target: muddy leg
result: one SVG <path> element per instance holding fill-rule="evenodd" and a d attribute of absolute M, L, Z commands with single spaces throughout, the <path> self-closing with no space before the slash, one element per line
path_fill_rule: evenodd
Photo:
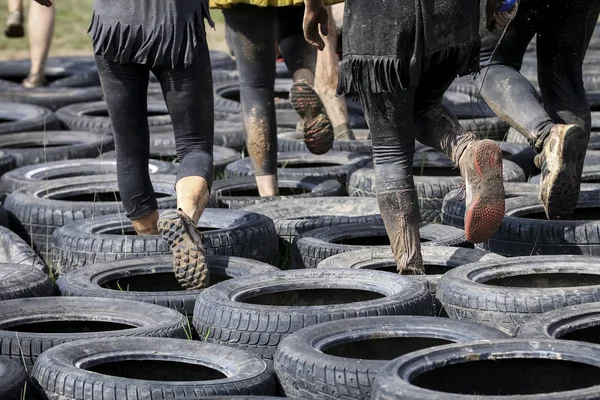
<path fill-rule="evenodd" d="M 415 134 L 416 126 L 413 121 L 414 88 L 404 92 L 379 94 L 361 93 L 361 101 L 372 135 L 377 197 L 380 210 L 397 264 L 398 271 L 403 274 L 414 274 L 423 273 L 419 228 L 420 218 L 417 193 L 414 186 L 413 169 L 413 158 L 415 150 Z"/>
<path fill-rule="evenodd" d="M 44 86 L 46 82 L 44 75 L 44 71 L 54 32 L 55 16 L 55 3 L 50 7 L 43 6 L 32 0 L 30 7 L 28 19 L 28 30 L 31 60 L 31 66 L 28 77 L 23 81 L 23 85 L 29 88 L 33 87 Z"/>
<path fill-rule="evenodd" d="M 401 274 L 424 274 L 424 269 L 421 251 L 419 227 L 420 223 L 420 215 L 418 203 L 418 196 L 415 189 L 401 189 L 403 190 L 377 191 L 377 199 L 390 241 L 391 246 L 397 263 L 398 272 Z"/>
<path fill-rule="evenodd" d="M 339 58 L 336 52 L 338 36 L 337 35 L 336 24 L 333 13 L 333 8 L 328 6 L 329 16 L 329 35 L 323 38 L 326 44 L 325 49 L 317 54 L 317 60 L 315 82 L 315 88 L 322 100 L 330 120 L 334 129 L 334 136 L 336 140 L 354 140 L 355 138 L 348 121 L 348 113 L 344 97 L 338 97 L 336 94 L 339 70 Z"/>

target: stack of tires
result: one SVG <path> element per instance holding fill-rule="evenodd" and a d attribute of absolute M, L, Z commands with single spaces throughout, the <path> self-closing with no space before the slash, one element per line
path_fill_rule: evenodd
<path fill-rule="evenodd" d="M 600 213 L 600 190 L 595 152 L 588 154 L 580 203 L 573 220 L 547 221 L 537 198 L 537 172 L 529 145 L 504 141 L 510 129 L 484 104 L 472 108 L 473 83 L 458 79 L 442 100 L 465 128 L 499 143 L 503 150 L 507 213 L 499 232 L 486 243 L 468 243 L 463 232 L 465 203 L 459 192 L 464 180 L 450 158 L 438 151 L 417 143 L 413 168 L 421 212 L 420 234 L 425 274 L 401 276 L 377 203 L 371 139 L 360 105 L 348 100 L 350 121 L 358 140 L 335 140 L 332 152 L 319 156 L 309 153 L 297 129 L 298 117 L 288 101 L 291 78 L 280 62 L 275 86 L 278 133 L 278 196 L 260 197 L 245 146 L 237 73 L 234 60 L 225 53 L 211 51 L 215 87 L 215 178 L 209 203 L 198 223 L 211 281 L 205 289 L 183 290 L 174 276 L 170 246 L 159 236 L 138 236 L 122 211 L 111 126 L 92 57 L 52 58 L 51 86 L 27 91 L 13 83 L 22 78 L 23 65 L 14 60 L 0 65 L 0 399 L 59 399 L 63 400 L 146 399 L 452 399 L 512 396 L 527 399 L 600 398 L 600 285 Z M 155 79 L 149 84 L 150 171 L 160 211 L 177 207 L 174 189 L 178 163 L 171 120 Z"/>

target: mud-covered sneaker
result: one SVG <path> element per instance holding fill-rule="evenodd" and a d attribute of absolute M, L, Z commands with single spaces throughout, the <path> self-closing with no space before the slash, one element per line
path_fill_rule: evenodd
<path fill-rule="evenodd" d="M 333 128 L 325 110 L 324 106 L 314 88 L 305 80 L 299 80 L 293 84 L 290 94 L 290 101 L 293 107 L 300 117 L 304 127 L 304 140 L 307 147 L 311 153 L 319 155 L 324 154 L 332 149 L 334 138 Z"/>
<path fill-rule="evenodd" d="M 24 36 L 23 15 L 22 11 L 11 11 L 7 18 L 5 31 L 4 32 L 6 37 L 11 38 L 20 38 Z"/>
<path fill-rule="evenodd" d="M 202 244 L 202 237 L 196 226 L 190 218 L 181 210 L 176 211 L 170 210 L 164 212 L 159 219 L 158 224 L 158 229 L 160 233 L 172 249 L 173 257 L 173 267 L 175 275 L 183 289 L 190 290 L 204 288 L 208 286 L 209 282 L 209 272 Z"/>
<path fill-rule="evenodd" d="M 581 178 L 587 146 L 588 136 L 584 129 L 576 125 L 568 125 L 558 124 L 553 127 L 541 153 L 536 157 L 535 162 L 541 171 L 541 175 L 539 197 L 544 206 L 548 220 L 571 218 L 578 202 Z"/>
<path fill-rule="evenodd" d="M 466 238 L 469 242 L 480 243 L 489 239 L 496 233 L 500 226 L 505 212 L 505 194 L 503 180 L 503 169 L 501 148 L 493 141 L 487 139 L 471 142 L 459 160 L 459 166 L 464 180 L 466 209 L 464 222 Z"/>

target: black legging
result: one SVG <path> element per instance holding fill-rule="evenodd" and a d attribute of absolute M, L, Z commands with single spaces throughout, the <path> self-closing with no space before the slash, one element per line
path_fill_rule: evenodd
<path fill-rule="evenodd" d="M 482 96 L 496 113 L 529 139 L 530 143 L 540 151 L 554 123 L 576 124 L 590 130 L 591 121 L 590 108 L 586 98 L 582 77 L 582 66 L 590 39 L 598 19 L 600 4 L 599 0 L 569 1 L 545 0 L 521 0 L 517 14 L 507 29 L 504 39 L 499 43 L 500 34 L 491 35 L 483 39 L 481 62 L 483 68 L 477 80 L 478 87 L 482 87 Z M 531 84 L 520 72 L 525 52 L 529 43 L 537 33 L 537 44 L 538 78 L 544 104 L 540 104 L 534 88 Z M 491 61 L 490 58 L 496 45 L 498 47 Z"/>
<path fill-rule="evenodd" d="M 304 11 L 304 7 L 261 7 L 244 4 L 239 4 L 228 9 L 223 9 L 227 32 L 236 60 L 240 75 L 240 92 L 248 152 L 252 160 L 256 176 L 273 175 L 277 174 L 277 129 L 273 90 L 275 79 L 275 41 L 277 40 L 288 69 L 292 75 L 301 69 L 307 69 L 314 73 L 316 62 L 316 50 L 305 41 L 302 28 Z"/>
<path fill-rule="evenodd" d="M 458 67 L 452 56 L 444 60 L 433 60 L 431 69 L 423 73 L 418 87 L 411 87 L 407 90 L 395 93 L 379 93 L 361 92 L 360 96 L 366 119 L 371 130 L 376 179 L 377 192 L 395 190 L 414 189 L 413 172 L 413 160 L 415 149 L 415 139 L 424 144 L 444 152 L 457 164 L 468 143 L 474 138 L 473 134 L 464 131 L 456 117 L 445 107 L 441 105 L 444 94 L 458 73 Z"/>
<path fill-rule="evenodd" d="M 118 183 L 122 201 L 128 217 L 133 220 L 143 218 L 158 209 L 156 198 L 148 171 L 149 153 L 149 133 L 147 109 L 147 93 L 150 71 L 156 75 L 160 83 L 172 121 L 176 144 L 177 156 L 180 163 L 177 175 L 177 181 L 184 177 L 197 176 L 204 178 L 210 187 L 213 179 L 213 160 L 214 108 L 212 76 L 208 47 L 206 45 L 197 55 L 192 65 L 187 68 L 174 69 L 170 67 L 154 68 L 138 64 L 118 64 L 97 56 L 96 61 L 109 114 L 113 128 L 116 153 Z"/>

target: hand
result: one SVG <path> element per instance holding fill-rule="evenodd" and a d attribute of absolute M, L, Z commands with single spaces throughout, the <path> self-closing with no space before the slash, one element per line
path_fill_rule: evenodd
<path fill-rule="evenodd" d="M 48 7 L 52 6 L 53 5 L 52 0 L 34 0 L 41 5 Z"/>
<path fill-rule="evenodd" d="M 306 7 L 305 11 L 303 27 L 306 41 L 311 45 L 322 51 L 325 47 L 325 43 L 319 33 L 319 24 L 320 26 L 320 31 L 324 36 L 328 36 L 328 13 L 326 7 L 320 2 L 314 9 Z"/>

